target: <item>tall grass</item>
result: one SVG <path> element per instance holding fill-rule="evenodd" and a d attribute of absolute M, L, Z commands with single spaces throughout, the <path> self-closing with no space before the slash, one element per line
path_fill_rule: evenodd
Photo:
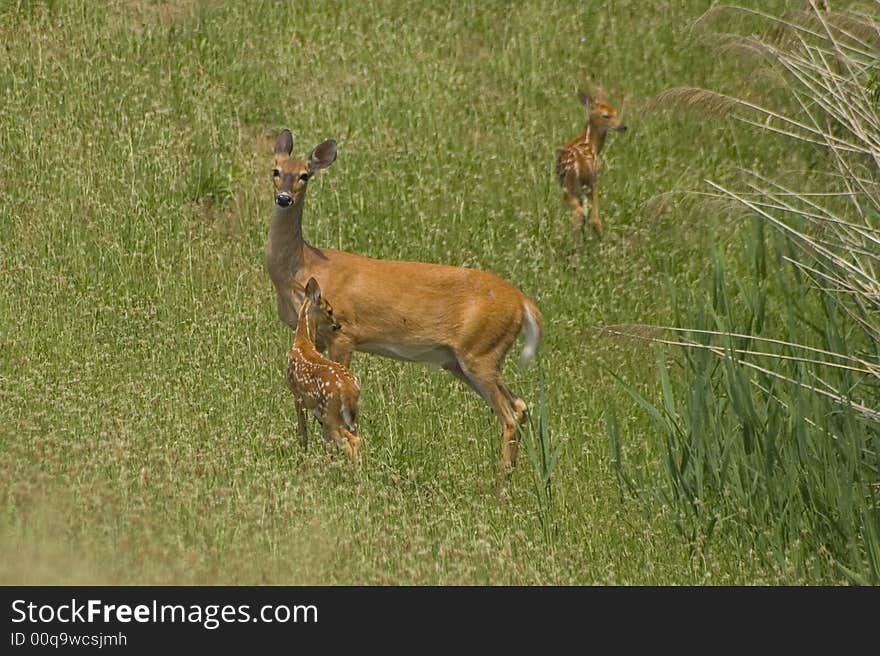
<path fill-rule="evenodd" d="M 554 516 L 559 512 L 554 496 L 553 485 L 553 474 L 564 451 L 565 443 L 559 443 L 554 445 L 549 424 L 544 377 L 541 373 L 539 384 L 539 393 L 537 422 L 530 419 L 527 430 L 523 430 L 523 441 L 533 473 L 533 487 L 538 513 L 538 518 L 545 541 L 551 544 L 558 535 L 558 518 Z"/>
<path fill-rule="evenodd" d="M 683 348 L 679 374 L 674 376 L 661 356 L 659 404 L 627 386 L 628 393 L 654 420 L 664 436 L 661 495 L 681 533 L 702 548 L 720 528 L 748 553 L 802 580 L 846 580 L 858 584 L 880 584 L 880 279 L 877 266 L 880 259 L 880 117 L 874 89 L 880 55 L 880 29 L 875 10 L 828 13 L 811 4 L 808 11 L 779 18 L 737 7 L 712 9 L 696 23 L 703 31 L 728 12 L 749 12 L 765 21 L 765 31 L 745 37 L 729 34 L 713 38 L 729 51 L 747 52 L 756 59 L 754 77 L 766 87 L 744 98 L 699 88 L 673 88 L 657 96 L 654 107 L 690 108 L 716 115 L 729 115 L 741 124 L 743 139 L 781 139 L 810 160 L 808 170 L 778 171 L 744 170 L 727 183 L 708 181 L 710 200 L 742 208 L 753 216 L 753 230 L 744 237 L 742 254 L 750 264 L 747 275 L 731 275 L 721 252 L 714 257 L 714 276 L 706 298 L 677 318 L 676 326 L 656 329 L 649 340 Z M 612 445 L 620 439 L 610 424 Z"/>

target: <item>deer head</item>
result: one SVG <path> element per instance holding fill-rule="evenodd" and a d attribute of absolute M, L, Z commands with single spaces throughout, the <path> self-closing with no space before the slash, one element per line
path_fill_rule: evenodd
<path fill-rule="evenodd" d="M 312 276 L 304 288 L 305 297 L 300 310 L 300 320 L 305 320 L 308 338 L 314 343 L 318 324 L 325 324 L 335 331 L 339 330 L 341 326 L 333 315 L 333 309 L 329 302 L 322 295 L 321 290 L 316 280 Z"/>
<path fill-rule="evenodd" d="M 275 202 L 280 207 L 284 208 L 301 203 L 305 195 L 307 184 L 312 175 L 318 171 L 328 167 L 336 160 L 337 152 L 335 140 L 329 139 L 315 147 L 308 159 L 294 159 L 290 157 L 293 145 L 291 131 L 285 128 L 279 135 L 274 148 L 275 164 L 273 171 L 273 176 L 276 194 Z"/>
<path fill-rule="evenodd" d="M 589 125 L 603 133 L 612 130 L 623 132 L 627 130 L 627 125 L 622 122 L 618 110 L 608 103 L 601 87 L 596 87 L 592 97 L 581 89 L 577 92 L 579 99 L 586 109 L 587 121 Z"/>

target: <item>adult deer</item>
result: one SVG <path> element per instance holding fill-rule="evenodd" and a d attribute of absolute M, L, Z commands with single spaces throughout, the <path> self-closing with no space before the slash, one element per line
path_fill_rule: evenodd
<path fill-rule="evenodd" d="M 359 462 L 360 439 L 357 435 L 357 421 L 360 398 L 360 387 L 357 379 L 349 369 L 341 364 L 328 360 L 316 349 L 315 341 L 317 325 L 323 325 L 332 330 L 340 330 L 340 325 L 334 317 L 332 306 L 323 298 L 320 288 L 314 278 L 310 278 L 302 292 L 304 297 L 299 313 L 294 340 L 289 353 L 286 374 L 286 381 L 295 398 L 298 426 L 303 446 L 307 447 L 308 439 L 305 410 L 311 410 L 323 425 L 325 442 L 335 441 L 351 459 L 355 463 Z"/>
<path fill-rule="evenodd" d="M 503 477 L 509 474 L 516 462 L 518 428 L 526 419 L 527 405 L 510 391 L 502 378 L 501 367 L 508 351 L 520 333 L 524 336 L 523 361 L 532 360 L 543 336 L 543 319 L 536 305 L 518 289 L 493 274 L 479 270 L 428 263 L 380 260 L 331 249 L 321 249 L 304 242 L 302 228 L 303 207 L 309 178 L 336 160 L 336 141 L 329 140 L 317 145 L 307 159 L 292 158 L 292 134 L 286 129 L 279 134 L 274 149 L 275 208 L 266 246 L 266 265 L 275 288 L 279 318 L 292 327 L 297 323 L 298 300 L 293 283 L 301 285 L 312 276 L 332 303 L 339 330 L 317 328 L 316 341 L 319 349 L 328 348 L 329 358 L 348 367 L 354 350 L 405 360 L 431 363 L 446 369 L 477 391 L 498 416 L 502 426 L 500 470 Z"/>
<path fill-rule="evenodd" d="M 564 198 L 571 211 L 573 228 L 579 236 L 584 228 L 584 217 L 583 198 L 587 193 L 591 193 L 591 205 L 590 224 L 597 236 L 601 237 L 603 230 L 598 207 L 598 189 L 599 155 L 609 130 L 624 131 L 628 128 L 621 120 L 618 111 L 607 102 L 601 88 L 597 88 L 593 98 L 584 91 L 579 89 L 578 97 L 586 109 L 587 123 L 584 132 L 565 146 L 558 154 L 556 169 L 559 181 L 563 188 Z"/>

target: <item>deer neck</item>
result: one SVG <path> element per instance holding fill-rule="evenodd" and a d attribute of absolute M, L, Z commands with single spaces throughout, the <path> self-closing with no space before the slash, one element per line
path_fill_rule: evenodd
<path fill-rule="evenodd" d="M 587 124 L 584 140 L 588 145 L 595 155 L 598 155 L 602 148 L 607 134 L 607 129 L 600 128 L 591 121 L 591 122 Z"/>
<path fill-rule="evenodd" d="M 309 313 L 310 301 L 306 299 L 301 306 L 298 318 L 294 340 L 294 344 L 298 347 L 301 352 L 309 353 L 316 352 L 315 342 L 317 325 L 316 318 Z"/>
<path fill-rule="evenodd" d="M 276 206 L 270 227 L 266 247 L 266 265 L 270 276 L 275 286 L 279 291 L 288 289 L 296 273 L 303 264 L 304 242 L 302 232 L 302 227 L 303 199 L 284 209 Z"/>

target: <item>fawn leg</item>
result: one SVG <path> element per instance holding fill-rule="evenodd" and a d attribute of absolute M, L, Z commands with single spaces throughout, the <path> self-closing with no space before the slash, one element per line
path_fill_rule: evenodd
<path fill-rule="evenodd" d="M 584 221 L 584 209 L 581 201 L 582 187 L 577 171 L 569 169 L 565 174 L 562 180 L 563 193 L 564 199 L 571 212 L 571 216 L 572 228 L 577 236 L 582 233 Z"/>
<path fill-rule="evenodd" d="M 357 454 L 353 452 L 352 444 L 346 438 L 343 431 L 347 432 L 340 422 L 333 421 L 328 419 L 325 423 L 324 438 L 328 444 L 331 440 L 336 443 L 351 460 L 355 463 Z"/>
<path fill-rule="evenodd" d="M 339 432 L 347 444 L 349 449 L 346 451 L 351 459 L 352 463 L 356 465 L 360 464 L 360 453 L 361 439 L 354 433 L 343 426 L 341 426 Z"/>
<path fill-rule="evenodd" d="M 564 192 L 564 199 L 571 211 L 571 216 L 572 228 L 577 234 L 581 234 L 584 222 L 584 210 L 582 205 L 577 196 L 566 189 Z"/>

